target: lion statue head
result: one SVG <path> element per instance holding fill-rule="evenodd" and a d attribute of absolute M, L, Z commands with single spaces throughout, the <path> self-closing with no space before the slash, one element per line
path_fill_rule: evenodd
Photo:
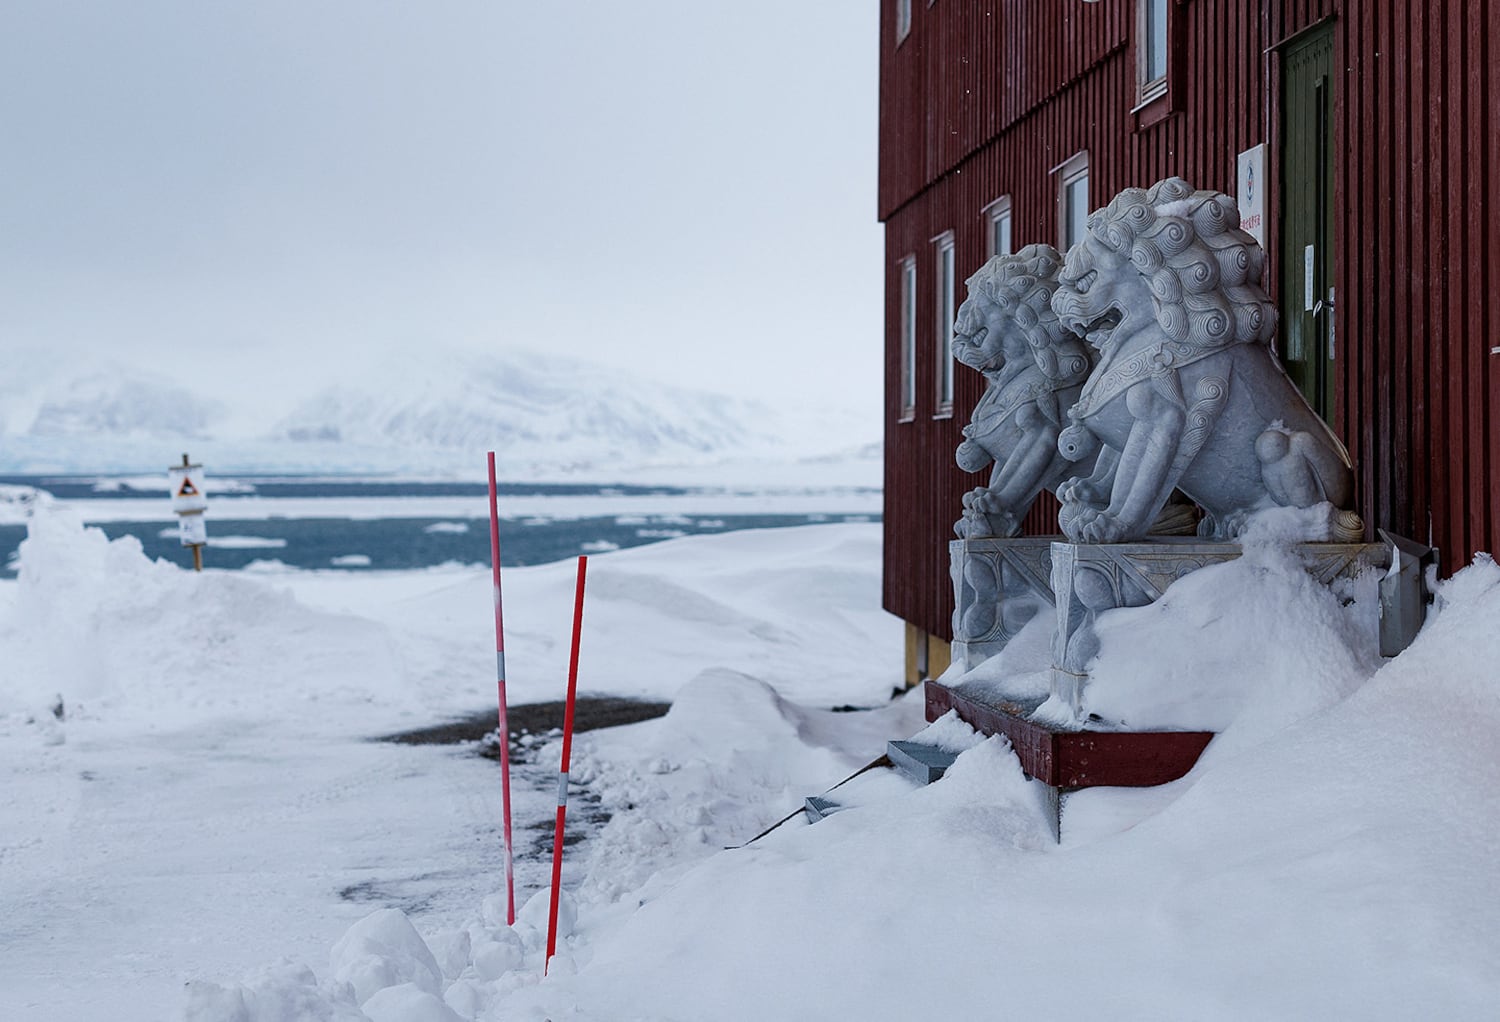
<path fill-rule="evenodd" d="M 1207 352 L 1236 344 L 1267 344 L 1275 333 L 1276 309 L 1259 286 L 1264 256 L 1257 242 L 1241 229 L 1235 200 L 1214 191 L 1196 191 L 1184 179 L 1169 177 L 1148 189 L 1128 188 L 1090 216 L 1084 240 L 1069 251 L 1053 304 L 1063 326 L 1086 336 L 1094 346 L 1104 351 L 1113 333 L 1138 300 L 1129 290 L 1128 275 L 1117 272 L 1128 262 L 1148 292 L 1157 323 L 1168 345 L 1183 354 Z"/>
<path fill-rule="evenodd" d="M 994 256 L 967 280 L 969 296 L 960 308 L 955 322 L 954 358 L 988 376 L 995 376 L 1007 365 L 1029 358 L 1050 382 L 1060 387 L 1083 382 L 1093 363 L 1082 340 L 1063 326 L 1052 309 L 1052 299 L 1064 260 L 1050 244 L 1032 244 L 1013 254 Z"/>

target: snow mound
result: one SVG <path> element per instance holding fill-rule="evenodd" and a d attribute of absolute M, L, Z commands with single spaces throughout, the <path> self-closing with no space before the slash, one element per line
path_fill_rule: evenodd
<path fill-rule="evenodd" d="M 607 734 L 584 736 L 575 750 L 575 776 L 612 804 L 636 805 L 643 810 L 613 817 L 594 841 L 584 889 L 593 896 L 610 898 L 640 886 L 662 866 L 698 858 L 749 839 L 812 791 L 821 790 L 849 773 L 857 763 L 807 738 L 816 712 L 791 705 L 761 680 L 724 667 L 703 671 L 677 693 L 667 717 Z"/>
<path fill-rule="evenodd" d="M 455 1012 L 442 1000 L 416 984 L 407 983 L 382 989 L 369 998 L 363 1005 L 364 1012 L 371 1022 L 465 1022 L 464 1018 Z"/>
<path fill-rule="evenodd" d="M 366 1022 L 370 1019 L 351 999 L 347 989 L 320 985 L 311 971 L 304 966 L 286 964 L 267 970 L 245 983 L 225 986 L 203 981 L 190 981 L 187 985 L 187 1001 L 181 1016 L 183 1022 Z"/>
<path fill-rule="evenodd" d="M 13 602 L 0 608 L 0 644 L 8 653 L 0 669 L 0 714 L 30 713 L 61 705 L 60 716 L 108 714 L 146 720 L 159 727 L 187 726 L 208 717 L 263 713 L 276 706 L 329 702 L 338 705 L 408 705 L 378 628 L 362 619 L 311 611 L 288 593 L 252 576 L 216 571 L 197 573 L 146 558 L 134 536 L 110 541 L 98 528 L 85 528 L 74 512 L 37 506 L 18 551 L 19 568 Z"/>
<path fill-rule="evenodd" d="M 1256 515 L 1242 540 L 1244 554 L 1234 561 L 1199 569 L 1174 584 L 1159 600 L 1147 606 L 1101 613 L 1095 629 L 1101 643 L 1084 696 L 1084 711 L 1108 724 L 1135 730 L 1202 730 L 1220 732 L 1219 746 L 1250 744 L 1351 694 L 1381 666 L 1378 648 L 1378 597 L 1376 573 L 1326 587 L 1302 569 L 1293 545 L 1327 526 L 1316 510 Z"/>
<path fill-rule="evenodd" d="M 332 975 L 335 983 L 348 983 L 354 991 L 355 1000 L 363 1006 L 377 993 L 391 987 L 407 985 L 431 995 L 439 994 L 443 987 L 443 973 L 430 949 L 403 912 L 397 909 L 384 909 L 372 913 L 352 926 L 333 947 L 330 956 Z M 409 1002 L 412 998 L 402 995 L 399 1000 Z"/>

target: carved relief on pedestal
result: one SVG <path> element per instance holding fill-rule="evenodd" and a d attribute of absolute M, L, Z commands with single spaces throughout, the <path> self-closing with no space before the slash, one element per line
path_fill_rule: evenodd
<path fill-rule="evenodd" d="M 967 671 L 1000 652 L 1039 611 L 1053 602 L 1051 584 L 1052 570 L 1051 561 L 1052 537 L 993 538 L 950 541 L 950 572 L 955 595 L 953 656 Z"/>

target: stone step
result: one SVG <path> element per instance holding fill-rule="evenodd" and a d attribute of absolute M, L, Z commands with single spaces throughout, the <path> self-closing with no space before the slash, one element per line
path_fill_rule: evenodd
<path fill-rule="evenodd" d="M 843 805 L 825 797 L 816 795 L 806 797 L 803 811 L 810 823 L 815 823 L 844 809 Z"/>
<path fill-rule="evenodd" d="M 929 784 L 939 779 L 956 758 L 956 754 L 944 751 L 934 746 L 907 741 L 890 741 L 887 745 L 887 754 L 893 766 L 920 784 Z"/>

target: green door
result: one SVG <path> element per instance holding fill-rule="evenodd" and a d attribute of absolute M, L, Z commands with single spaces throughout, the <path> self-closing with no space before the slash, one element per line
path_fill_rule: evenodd
<path fill-rule="evenodd" d="M 1285 367 L 1315 410 L 1326 420 L 1332 421 L 1334 399 L 1333 364 L 1335 357 L 1333 215 L 1334 150 L 1333 146 L 1332 25 L 1308 33 L 1291 44 L 1282 52 L 1282 154 L 1280 180 L 1280 348 Z"/>

